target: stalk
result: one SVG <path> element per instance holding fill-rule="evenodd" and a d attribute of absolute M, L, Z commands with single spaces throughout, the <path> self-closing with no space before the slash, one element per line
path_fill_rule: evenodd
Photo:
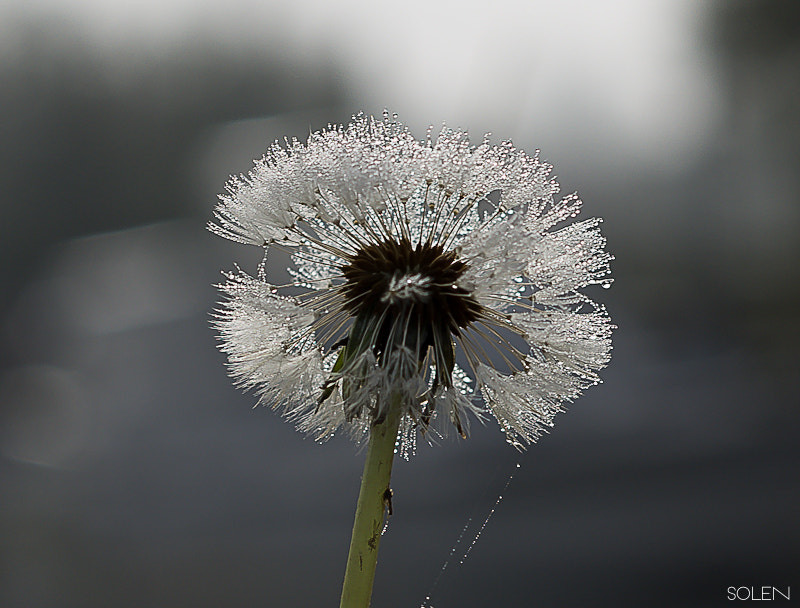
<path fill-rule="evenodd" d="M 384 516 L 390 491 L 389 487 L 397 434 L 400 420 L 399 407 L 395 405 L 382 423 L 375 425 L 371 429 L 364 469 L 362 477 L 341 597 L 340 608 L 368 608 L 370 604 L 379 545 L 384 522 Z"/>

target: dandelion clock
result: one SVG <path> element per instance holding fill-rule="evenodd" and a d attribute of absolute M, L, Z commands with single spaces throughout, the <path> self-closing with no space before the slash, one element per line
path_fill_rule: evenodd
<path fill-rule="evenodd" d="M 272 284 L 263 263 L 254 277 L 238 269 L 220 286 L 225 298 L 214 319 L 232 376 L 241 387 L 254 390 L 260 403 L 278 409 L 302 431 L 321 441 L 343 431 L 368 446 L 340 606 L 369 607 L 384 512 L 390 505 L 389 481 L 395 451 L 411 453 L 417 437 L 468 436 L 471 420 L 494 417 L 510 443 L 520 449 L 552 427 L 554 417 L 585 388 L 599 382 L 598 372 L 610 361 L 612 327 L 606 309 L 579 291 L 590 284 L 610 285 L 608 255 L 598 218 L 576 221 L 582 202 L 574 195 L 561 198 L 549 165 L 508 143 L 471 145 L 466 132 L 446 129 L 419 142 L 396 117 L 385 113 L 381 120 L 359 113 L 348 126 L 332 126 L 310 135 L 306 144 L 296 140 L 273 145 L 248 175 L 232 178 L 216 209 L 212 232 L 241 243 L 289 253 L 291 284 Z"/>

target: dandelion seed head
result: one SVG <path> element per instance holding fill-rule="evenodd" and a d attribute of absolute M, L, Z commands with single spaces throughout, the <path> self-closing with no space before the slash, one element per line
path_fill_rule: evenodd
<path fill-rule="evenodd" d="M 291 257 L 291 286 L 272 285 L 262 270 L 255 278 L 238 269 L 220 287 L 225 297 L 214 319 L 231 374 L 241 387 L 255 391 L 261 403 L 280 409 L 303 430 L 321 441 L 344 429 L 359 440 L 398 403 L 402 404 L 399 453 L 412 452 L 417 432 L 439 437 L 452 429 L 466 437 L 470 418 L 493 414 L 513 445 L 522 446 L 552 427 L 554 415 L 600 377 L 596 373 L 610 361 L 612 327 L 606 310 L 579 291 L 590 284 L 609 285 L 609 256 L 597 218 L 574 222 L 582 204 L 575 194 L 557 200 L 558 184 L 550 177 L 551 167 L 509 143 L 472 145 L 466 132 L 445 128 L 419 142 L 395 116 L 385 113 L 382 121 L 359 113 L 348 126 L 333 125 L 310 135 L 306 144 L 293 140 L 274 144 L 248 175 L 230 179 L 209 230 L 236 242 L 285 250 Z"/>

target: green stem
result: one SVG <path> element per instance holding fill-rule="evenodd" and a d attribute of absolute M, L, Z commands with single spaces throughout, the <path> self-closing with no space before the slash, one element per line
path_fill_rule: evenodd
<path fill-rule="evenodd" d="M 384 421 L 371 428 L 364 470 L 362 477 L 341 598 L 340 608 L 368 608 L 370 604 L 379 544 L 384 523 L 384 513 L 387 506 L 387 500 L 397 434 L 400 420 L 399 407 L 392 408 Z"/>

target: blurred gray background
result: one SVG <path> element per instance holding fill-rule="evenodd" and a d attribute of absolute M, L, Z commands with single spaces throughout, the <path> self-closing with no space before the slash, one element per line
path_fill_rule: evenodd
<path fill-rule="evenodd" d="M 245 172 L 275 138 L 299 137 L 359 111 L 395 110 L 420 138 L 429 124 L 468 128 L 477 142 L 487 130 L 553 162 L 564 192 L 580 191 L 586 216 L 604 216 L 616 283 L 592 295 L 606 302 L 619 329 L 606 379 L 558 418 L 554 431 L 521 455 L 506 444 L 495 424 L 473 425 L 472 439 L 420 447 L 414 460 L 396 463 L 394 515 L 383 539 L 373 606 L 417 608 L 430 592 L 433 607 L 728 606 L 727 587 L 775 586 L 800 597 L 798 349 L 800 331 L 800 3 L 784 1 L 449 2 L 444 0 L 247 2 L 4 0 L 0 6 L 0 605 L 10 608 L 189 606 L 337 606 L 363 454 L 343 439 L 319 446 L 230 386 L 209 321 L 220 273 L 237 262 L 254 273 L 260 252 L 225 242 L 203 229 L 228 174 Z M 460 555 L 501 493 L 504 499 L 463 565 L 451 563 L 435 583 L 462 528 L 471 521 Z"/>

